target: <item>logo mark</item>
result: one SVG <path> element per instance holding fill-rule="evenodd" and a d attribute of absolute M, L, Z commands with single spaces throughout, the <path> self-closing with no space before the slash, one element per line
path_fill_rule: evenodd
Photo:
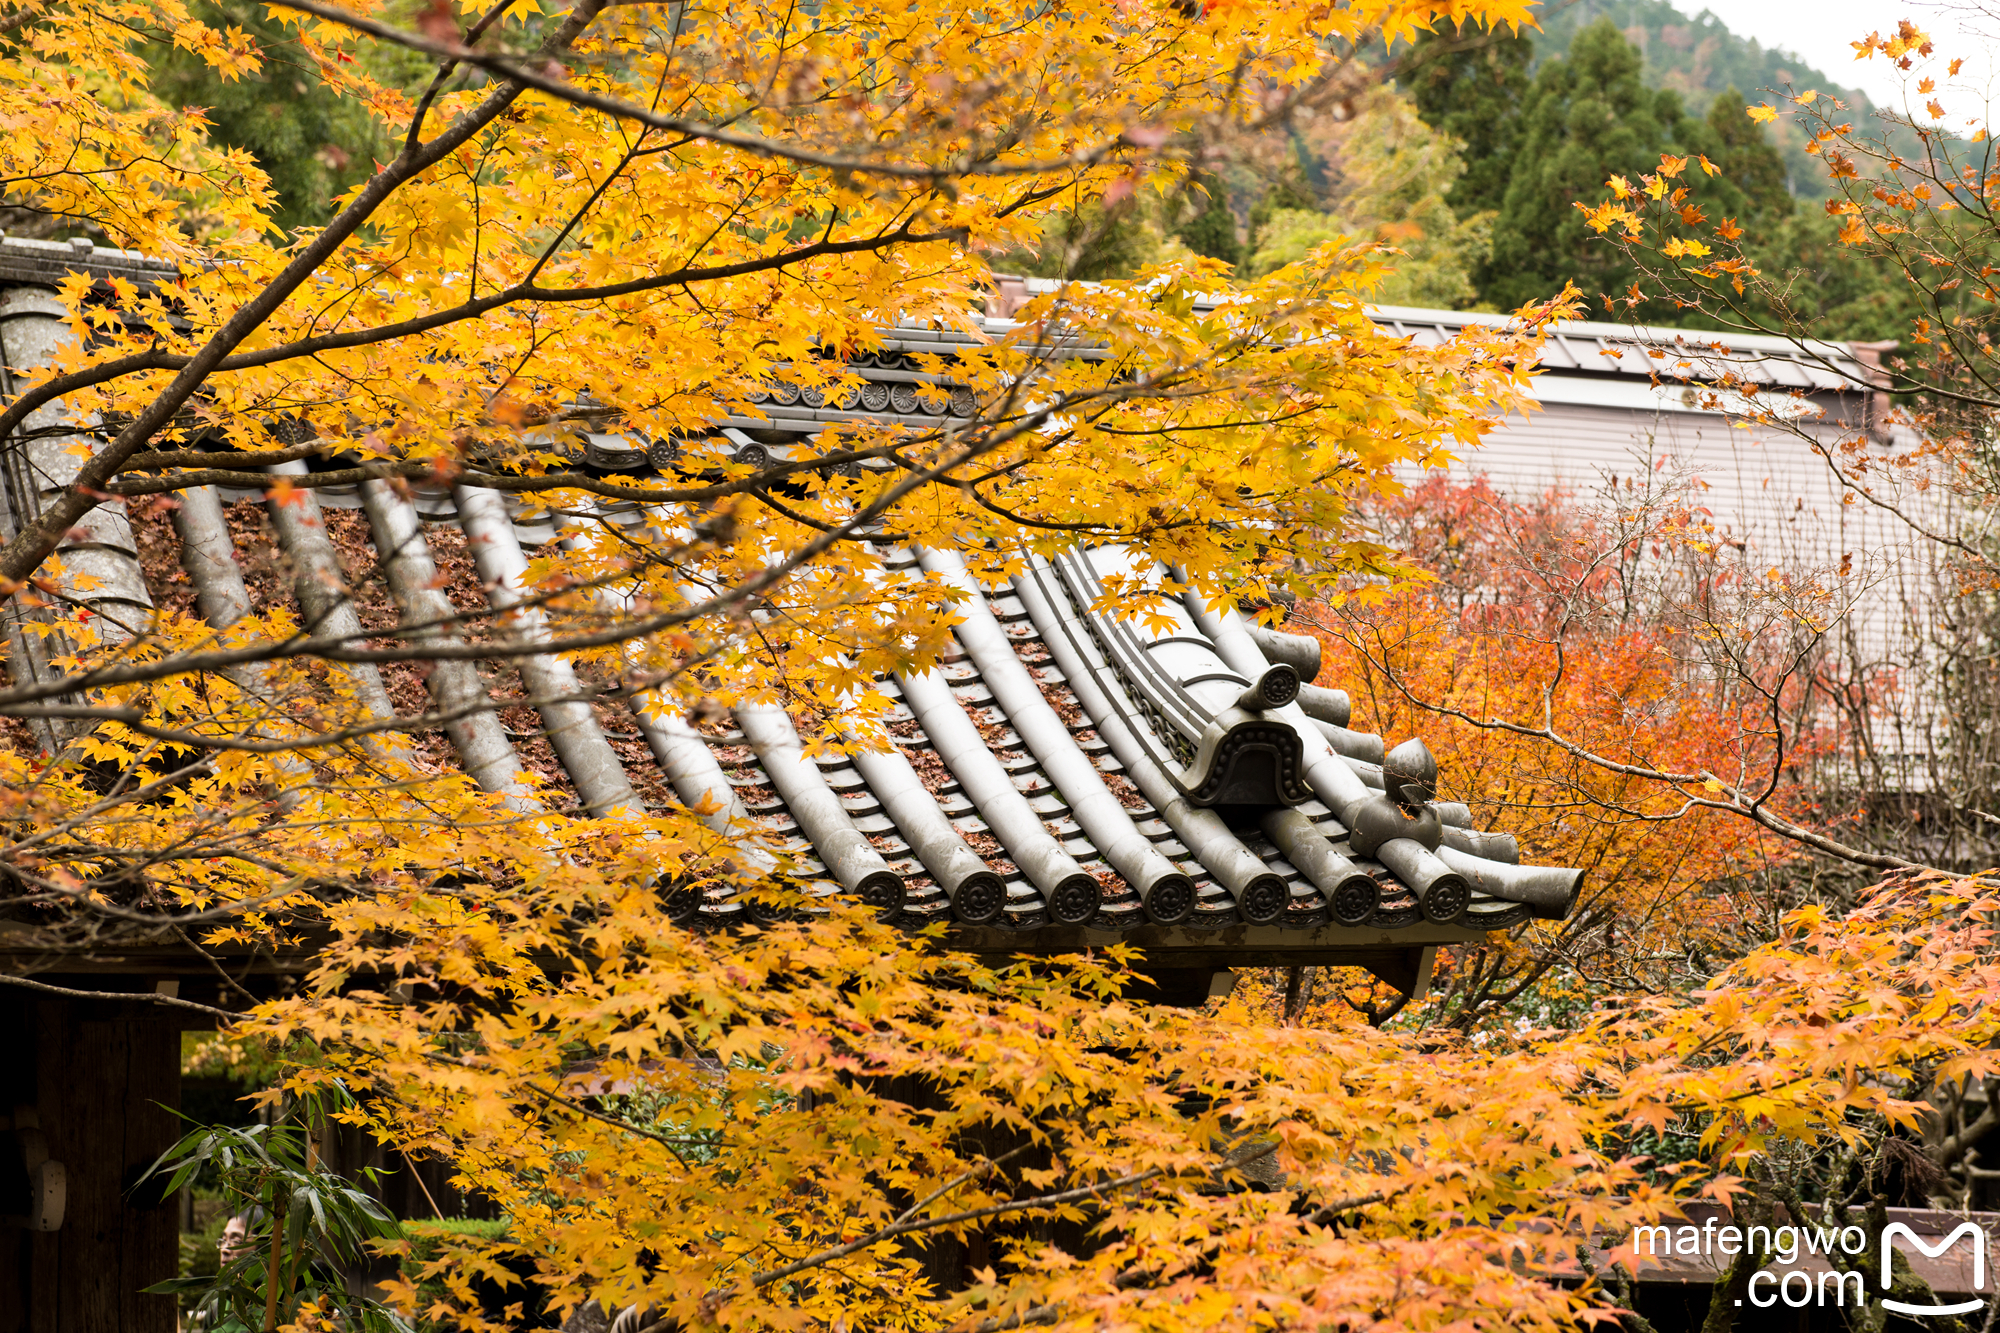
<path fill-rule="evenodd" d="M 1980 1227 L 1968 1220 L 1935 1245 L 1928 1244 L 1908 1226 L 1899 1222 L 1890 1223 L 1883 1232 L 1881 1243 L 1881 1286 L 1886 1291 L 1893 1283 L 1891 1245 L 1899 1236 L 1908 1240 L 1911 1246 L 1928 1258 L 1938 1258 L 1962 1239 L 1969 1237 L 1973 1243 L 1973 1290 L 1983 1290 L 1987 1237 Z M 1983 1308 L 1985 1301 L 1978 1299 L 1947 1305 L 1917 1305 L 1885 1299 L 1882 1303 L 1884 1309 L 1893 1313 L 1916 1316 L 1950 1316 L 1971 1313 Z"/>

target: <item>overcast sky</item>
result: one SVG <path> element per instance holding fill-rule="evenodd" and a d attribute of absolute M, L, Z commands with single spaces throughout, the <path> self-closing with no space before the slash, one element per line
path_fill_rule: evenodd
<path fill-rule="evenodd" d="M 1843 86 L 1859 87 L 1879 103 L 1901 105 L 1901 85 L 1897 73 L 1880 54 L 1867 61 L 1857 61 L 1850 43 L 1875 30 L 1888 35 L 1905 16 L 1936 39 L 1941 54 L 1963 55 L 1967 61 L 1958 82 L 1966 86 L 1946 103 L 1954 113 L 1975 114 L 1997 63 L 1992 54 L 2000 45 L 1982 34 L 2000 31 L 2000 19 L 1981 15 L 1981 8 L 2000 16 L 2000 0 L 1982 0 L 1982 4 L 1897 3 L 1893 0 L 1707 0 L 1706 6 L 1735 33 L 1789 51 Z M 1704 6 L 1703 0 L 1672 0 L 1684 13 L 1697 14 Z"/>

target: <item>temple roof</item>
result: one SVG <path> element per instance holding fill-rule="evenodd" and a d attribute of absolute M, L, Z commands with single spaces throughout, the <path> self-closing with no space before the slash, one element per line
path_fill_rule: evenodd
<path fill-rule="evenodd" d="M 1164 603 L 1165 629 L 1092 611 L 1104 574 L 1131 572 L 1124 550 L 1079 547 L 998 587 L 982 588 L 949 553 L 923 553 L 922 564 L 971 592 L 950 653 L 927 675 L 876 680 L 895 704 L 889 720 L 900 754 L 828 754 L 803 763 L 796 735 L 776 716 L 738 717 L 740 744 L 720 751 L 721 772 L 750 812 L 787 831 L 829 877 L 918 923 L 949 916 L 969 926 L 1066 927 L 1127 935 L 1151 924 L 1205 930 L 1246 925 L 1331 939 L 1325 928 L 1389 933 L 1430 924 L 1492 931 L 1537 915 L 1560 918 L 1574 901 L 1582 872 L 1521 866 L 1512 836 L 1473 830 L 1465 804 L 1435 801 L 1436 766 L 1420 741 L 1385 752 L 1382 737 L 1351 730 L 1347 695 L 1306 683 L 1319 675 L 1318 640 L 1269 630 L 1189 597 Z M 691 800 L 700 779 L 675 772 L 676 787 Z"/>
<path fill-rule="evenodd" d="M 722 831 L 742 820 L 761 827 L 792 873 L 817 891 L 854 893 L 912 927 L 949 920 L 999 948 L 998 931 L 1041 952 L 1160 933 L 1251 929 L 1231 938 L 1243 947 L 1300 948 L 1443 943 L 1569 910 L 1583 873 L 1521 865 L 1513 836 L 1473 829 L 1466 804 L 1436 800 L 1437 764 L 1420 740 L 1395 746 L 1351 728 L 1348 695 L 1320 685 L 1319 641 L 1271 629 L 1187 595 L 1167 597 L 1145 624 L 1093 609 L 1107 575 L 1172 577 L 1117 546 L 1091 546 L 1033 562 L 1011 582 L 983 587 L 950 552 L 887 552 L 890 569 L 922 568 L 967 590 L 951 646 L 933 672 L 876 678 L 894 751 L 807 746 L 792 716 L 776 705 L 742 706 L 720 721 L 623 712 L 645 748 L 616 744 L 599 708 L 551 703 L 539 711 L 561 780 L 585 809 L 679 803 Z M 463 486 L 406 499 L 387 483 L 368 483 L 359 494 L 296 492 L 282 508 L 213 492 L 184 492 L 172 520 L 204 611 L 242 585 L 234 551 L 264 540 L 297 575 L 296 596 L 335 633 L 330 610 L 344 597 L 406 626 L 457 615 L 446 594 L 483 596 L 499 611 L 519 597 L 531 547 L 557 536 L 495 492 Z M 448 728 L 458 762 L 490 789 L 509 791 L 523 765 L 499 725 Z M 588 695 L 559 657 L 520 662 L 526 695 L 547 700 Z M 718 926 L 755 917 L 756 904 L 710 893 L 681 901 L 688 924 Z M 441 663 L 425 676 L 433 707 L 449 711 L 472 688 L 469 663 Z M 440 550 L 466 552 L 477 572 L 439 575 Z M 385 713 L 389 690 L 379 683 L 358 692 Z"/>
<path fill-rule="evenodd" d="M 1771 389 L 1846 392 L 1871 391 L 1880 372 L 1871 362 L 1880 345 L 1792 339 L 1768 335 L 1683 329 L 1579 320 L 1557 320 L 1544 326 L 1538 366 L 1546 374 L 1588 374 L 1679 382 L 1712 382 L 1727 374 Z M 1376 306 L 1369 311 L 1375 323 L 1422 346 L 1440 345 L 1467 327 L 1505 328 L 1507 317 L 1479 312 Z"/>
<path fill-rule="evenodd" d="M 542 700 L 538 735 L 477 709 L 445 728 L 453 761 L 491 791 L 517 792 L 527 747 L 555 760 L 540 770 L 587 810 L 684 804 L 720 828 L 751 820 L 810 886 L 855 894 L 912 927 L 940 921 L 981 949 L 1056 952 L 1119 939 L 1165 948 L 1186 960 L 1293 961 L 1458 942 L 1538 916 L 1560 918 L 1574 905 L 1582 871 L 1522 865 L 1512 836 L 1473 829 L 1466 804 L 1437 800 L 1438 766 L 1425 745 L 1351 730 L 1347 695 L 1319 685 L 1319 644 L 1176 594 L 1143 624 L 1094 610 L 1105 576 L 1172 578 L 1120 546 L 1084 546 L 1030 565 L 1007 584 L 983 587 L 947 552 L 886 552 L 889 564 L 957 581 L 970 593 L 946 658 L 932 673 L 877 678 L 895 750 L 811 753 L 781 707 L 743 707 L 717 724 L 592 704 L 567 661 L 550 654 L 512 661 L 526 698 Z M 559 534 L 497 492 L 465 486 L 417 492 L 370 482 L 306 489 L 269 508 L 256 492 L 183 491 L 169 521 L 149 512 L 151 550 L 114 505 L 69 557 L 127 612 L 177 598 L 219 626 L 287 595 L 328 633 L 449 633 L 467 596 L 502 612 L 521 600 L 529 550 Z M 749 463 L 780 456 L 829 422 L 859 418 L 928 427 L 974 415 L 967 392 L 913 357 L 981 341 L 1013 326 L 990 319 L 975 333 L 905 325 L 882 329 L 881 346 L 841 367 L 860 382 L 825 391 L 772 380 L 752 416 L 718 421 L 707 443 Z M 404 678 L 356 666 L 358 696 L 376 713 L 455 709 L 489 689 L 492 673 L 459 658 Z M 676 469 L 690 443 L 586 432 L 570 446 L 576 467 L 608 476 Z M 62 485 L 75 456 L 43 449 L 8 498 L 17 514 Z M 727 925 L 759 910 L 748 900 L 691 891 L 677 900 L 689 924 Z M 256 547 L 295 577 L 253 592 L 237 555 Z M 35 281 L 5 267 L 23 243 L 0 244 L 0 287 Z M 140 269 L 137 256 L 97 251 L 92 270 Z M 41 271 L 74 261 L 50 245 L 30 256 Z M 186 580 L 160 563 L 169 542 Z M 611 521 L 645 521 L 631 505 Z"/>

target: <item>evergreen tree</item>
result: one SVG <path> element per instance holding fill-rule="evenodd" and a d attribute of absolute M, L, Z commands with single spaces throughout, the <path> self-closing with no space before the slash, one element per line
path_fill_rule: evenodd
<path fill-rule="evenodd" d="M 1219 180 L 1209 175 L 1198 175 L 1189 182 L 1187 207 L 1192 215 L 1175 231 L 1178 238 L 1197 254 L 1221 260 L 1234 266 L 1241 261 L 1241 248 L 1237 234 L 1235 216 L 1230 206 L 1226 186 Z"/>
<path fill-rule="evenodd" d="M 1398 81 L 1407 88 L 1423 121 L 1461 143 L 1465 170 L 1446 198 L 1461 219 L 1500 210 L 1513 172 L 1531 84 L 1529 72 L 1535 49 L 1530 38 L 1502 29 L 1474 33 L 1461 29 L 1425 34 L 1402 67 Z"/>
<path fill-rule="evenodd" d="M 270 178 L 281 204 L 273 218 L 284 231 L 322 224 L 333 215 L 333 197 L 369 177 L 377 162 L 393 155 L 391 140 L 366 107 L 328 88 L 283 23 L 263 12 L 263 6 L 224 9 L 205 0 L 191 7 L 192 15 L 215 26 L 246 29 L 262 49 L 263 66 L 245 78 L 227 78 L 193 51 L 163 39 L 144 48 L 155 92 L 172 105 L 206 108 L 211 142 L 251 152 Z M 396 47 L 370 44 L 357 55 L 377 77 L 394 84 L 418 87 L 429 77 L 429 59 Z"/>
<path fill-rule="evenodd" d="M 1737 35 L 1726 25 L 1727 6 L 1703 6 L 1680 0 L 1563 0 L 1538 7 L 1537 51 L 1544 60 L 1563 54 L 1575 36 L 1598 21 L 1608 20 L 1640 46 L 1648 85 L 1680 89 L 1690 106 L 1702 107 L 1726 89 L 1813 88 L 1849 103 L 1854 121 L 1864 123 L 1872 108 L 1866 94 L 1844 86 L 1839 65 L 1823 71 L 1800 61 L 1796 52 Z M 1820 200 L 1834 194 L 1818 159 L 1804 151 L 1808 136 L 1790 118 L 1782 118 L 1765 131 L 1786 167 L 1791 187 L 1802 200 Z"/>
<path fill-rule="evenodd" d="M 1505 310 L 1558 292 L 1566 279 L 1578 283 L 1598 316 L 1608 314 L 1607 298 L 1624 298 L 1635 272 L 1621 249 L 1593 234 L 1575 205 L 1598 200 L 1610 175 L 1638 176 L 1658 170 L 1662 153 L 1715 155 L 1723 150 L 1706 122 L 1686 115 L 1677 93 L 1648 89 L 1641 80 L 1641 55 L 1608 20 L 1580 32 L 1565 59 L 1547 63 L 1539 71 L 1529 97 L 1514 165 L 1495 226 L 1490 258 L 1475 278 L 1485 299 Z M 1631 312 L 1620 306 L 1616 317 L 1691 323 L 1671 302 L 1656 299 Z M 1744 195 L 1733 183 L 1704 192 L 1710 207 L 1741 213 Z"/>
<path fill-rule="evenodd" d="M 1742 94 L 1733 86 L 1717 96 L 1708 113 L 1707 123 L 1718 149 L 1711 159 L 1743 194 L 1749 217 L 1743 220 L 1747 227 L 1751 218 L 1774 221 L 1792 214 L 1794 201 L 1788 186 L 1785 164 L 1779 151 L 1769 142 L 1762 127 L 1749 119 Z"/>

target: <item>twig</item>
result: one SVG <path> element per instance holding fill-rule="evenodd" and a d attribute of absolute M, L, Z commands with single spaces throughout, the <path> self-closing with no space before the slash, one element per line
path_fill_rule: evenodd
<path fill-rule="evenodd" d="M 913 1232 L 951 1226 L 1010 1213 L 1097 1198 L 1106 1193 L 1143 1184 L 1168 1174 L 1165 1167 L 1155 1167 L 1119 1178 L 1053 1194 L 974 1209 L 927 1220 L 901 1222 L 885 1226 L 861 1238 L 819 1252 L 783 1267 L 751 1275 L 752 1288 L 760 1288 L 813 1267 L 828 1263 L 897 1236 Z M 1211 1179 L 1226 1171 L 1238 1169 L 1275 1151 L 1279 1143 L 1273 1141 L 1239 1157 L 1230 1158 L 1207 1172 Z"/>
<path fill-rule="evenodd" d="M 536 1084 L 530 1083 L 525 1086 L 540 1097 L 590 1118 L 627 1132 L 659 1143 L 666 1147 L 684 1169 L 692 1170 L 692 1166 L 669 1137 L 602 1113 Z"/>

